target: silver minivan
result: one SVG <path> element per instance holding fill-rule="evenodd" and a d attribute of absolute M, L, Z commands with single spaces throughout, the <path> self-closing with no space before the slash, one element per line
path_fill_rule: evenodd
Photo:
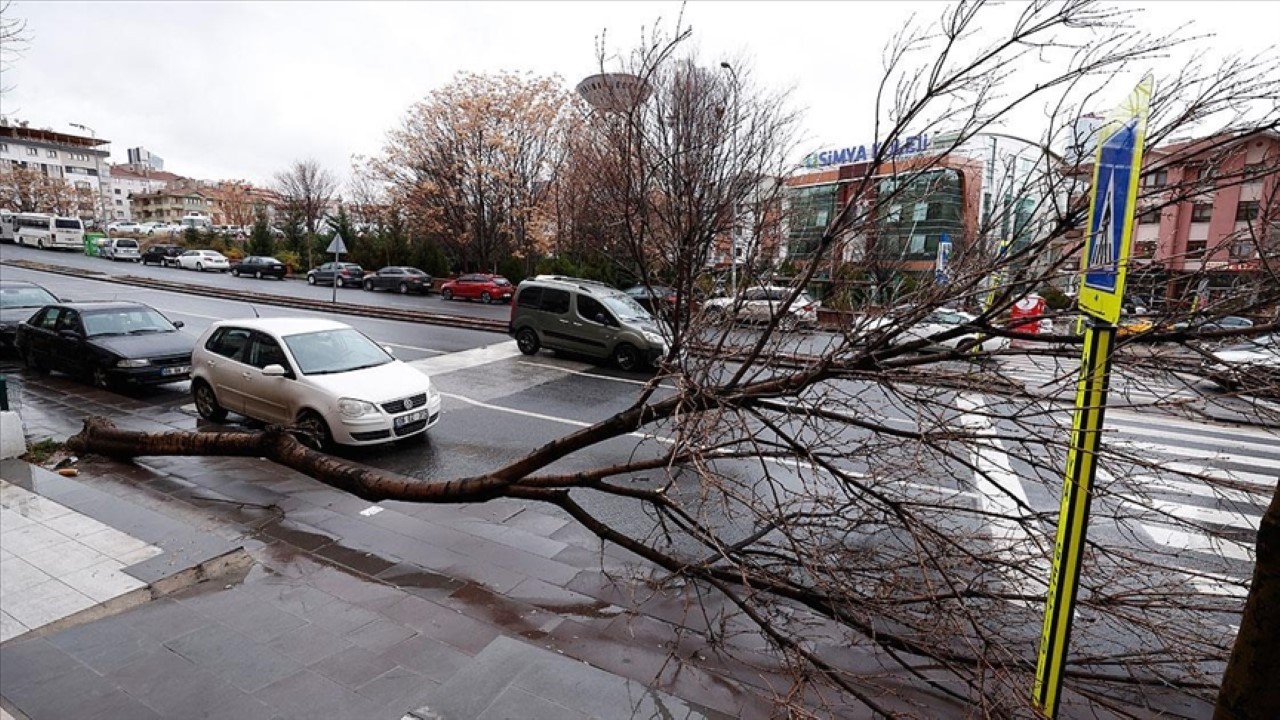
<path fill-rule="evenodd" d="M 112 238 L 99 247 L 99 256 L 114 261 L 123 261 L 140 262 L 141 256 L 138 241 L 130 238 Z"/>
<path fill-rule="evenodd" d="M 668 350 L 657 320 L 626 293 L 599 282 L 571 277 L 540 275 L 520 283 L 512 303 L 509 332 L 525 355 L 533 355 L 543 348 L 580 354 L 599 359 L 610 359 L 623 370 L 632 371 L 647 366 L 655 367 Z"/>

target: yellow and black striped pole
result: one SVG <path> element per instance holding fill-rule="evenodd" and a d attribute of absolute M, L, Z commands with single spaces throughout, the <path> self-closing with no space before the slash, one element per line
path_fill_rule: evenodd
<path fill-rule="evenodd" d="M 1116 332 L 1115 325 L 1092 319 L 1086 327 L 1067 462 L 1047 604 L 1039 650 L 1034 696 L 1035 703 L 1050 719 L 1057 716 L 1080 574 L 1109 387 L 1112 348 Z"/>

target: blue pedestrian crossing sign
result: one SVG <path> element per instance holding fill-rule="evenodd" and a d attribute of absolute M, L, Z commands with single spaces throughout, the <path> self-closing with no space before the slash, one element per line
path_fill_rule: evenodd
<path fill-rule="evenodd" d="M 1084 277 L 1079 294 L 1079 308 L 1096 318 L 1113 324 L 1118 321 L 1123 298 L 1127 262 L 1129 258 L 1149 104 L 1153 84 L 1149 76 L 1133 92 L 1110 123 L 1101 130 L 1095 159 L 1089 218 L 1082 260 Z"/>

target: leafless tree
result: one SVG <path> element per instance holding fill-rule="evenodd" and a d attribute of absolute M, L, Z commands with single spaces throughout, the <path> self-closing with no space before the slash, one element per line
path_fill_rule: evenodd
<path fill-rule="evenodd" d="M 279 196 L 286 215 L 300 218 L 303 222 L 307 236 L 306 259 L 309 267 L 314 266 L 311 247 L 322 220 L 335 198 L 339 183 L 328 170 L 323 168 L 313 159 L 295 161 L 289 169 L 276 175 L 274 189 Z"/>
<path fill-rule="evenodd" d="M 1010 180 L 1033 203 L 1027 231 L 1008 244 L 997 213 L 961 233 L 946 284 L 926 282 L 853 300 L 837 334 L 801 337 L 783 330 L 790 306 L 837 254 L 887 238 L 892 204 L 929 200 L 940 168 L 982 132 L 997 130 L 1019 109 L 1044 109 L 1044 131 L 1032 147 L 1063 147 L 1079 116 L 1116 105 L 1137 72 L 1160 66 L 1183 39 L 1150 36 L 1135 27 L 1132 11 L 1072 1 L 993 7 L 981 2 L 952 5 L 931 25 L 909 25 L 889 44 L 875 110 L 878 143 L 867 174 L 855 177 L 808 247 L 787 295 L 751 330 L 720 323 L 693 303 L 716 241 L 736 225 L 740 206 L 781 194 L 797 123 L 784 95 L 754 88 L 744 67 L 720 73 L 684 50 L 687 30 L 653 31 L 619 68 L 640 79 L 643 98 L 586 122 L 602 150 L 589 166 L 601 203 L 619 218 L 614 237 L 632 262 L 675 285 L 680 295 L 662 369 L 626 410 L 546 444 L 517 460 L 469 478 L 406 477 L 309 451 L 282 428 L 253 433 L 139 435 L 91 420 L 72 447 L 113 456 L 213 453 L 268 457 L 364 498 L 446 503 L 512 498 L 556 506 L 601 538 L 660 568 L 647 580 L 675 594 L 685 582 L 713 592 L 696 627 L 709 647 L 730 658 L 745 626 L 766 638 L 778 662 L 767 673 L 779 716 L 938 716 L 950 705 L 984 717 L 1027 717 L 1057 516 L 1042 500 L 1058 496 L 1068 443 L 1069 407 L 1053 399 L 1073 386 L 1079 339 L 1065 328 L 1035 337 L 1007 329 L 1007 311 L 1026 292 L 1062 282 L 1076 271 L 1088 198 L 1078 174 L 1047 152 L 1033 155 L 1042 171 Z M 1203 716 L 1215 699 L 1246 590 L 1232 561 L 1253 561 L 1252 543 L 1211 522 L 1180 514 L 1163 498 L 1170 487 L 1206 489 L 1227 503 L 1250 502 L 1273 491 L 1192 450 L 1178 462 L 1154 457 L 1139 444 L 1109 438 L 1103 448 L 1063 708 L 1074 716 Z M 1278 423 L 1276 412 L 1250 394 L 1188 394 L 1207 343 L 1277 330 L 1265 317 L 1280 301 L 1271 241 L 1267 239 L 1249 292 L 1200 308 L 1205 319 L 1242 311 L 1264 320 L 1247 330 L 1207 330 L 1158 324 L 1125 335 L 1116 352 L 1112 409 L 1141 410 L 1175 437 L 1215 403 L 1256 421 Z M 1280 68 L 1273 56 L 1183 67 L 1158 79 L 1148 145 L 1164 147 L 1184 132 L 1210 139 L 1205 158 L 1239 152 L 1240 142 L 1277 127 Z M 1177 545 L 1152 541 L 1141 528 L 1152 521 L 1221 552 L 1218 565 L 1187 566 Z M 634 442 L 634 451 L 615 465 L 562 471 L 558 463 L 609 440 Z M 1241 659 L 1243 706 L 1268 691 L 1264 654 Z M 934 129 L 949 133 L 933 154 L 896 158 L 892 141 Z M 973 306 L 977 317 L 921 337 L 914 330 L 940 307 Z M 1146 184 L 1144 207 L 1172 207 L 1195 188 Z M 1034 386 L 1009 379 L 1011 362 L 1047 362 L 1053 377 Z M 602 497 L 636 504 L 635 523 L 604 520 L 595 510 Z M 771 263 L 747 265 L 739 289 L 771 280 Z M 1274 183 L 1279 163 L 1272 158 L 1248 170 L 1248 182 Z M 1275 580 L 1275 544 L 1258 550 L 1258 573 Z M 1263 538 L 1276 533 L 1274 510 L 1259 521 Z M 1273 431 L 1253 430 L 1259 443 L 1278 437 Z M 1259 629 L 1256 612 L 1241 631 Z"/>
<path fill-rule="evenodd" d="M 21 57 L 30 40 L 25 18 L 16 16 L 12 4 L 12 0 L 3 0 L 0 4 L 0 76 L 8 75 L 14 69 L 17 59 Z M 10 92 L 15 87 L 0 80 L 0 98 Z"/>

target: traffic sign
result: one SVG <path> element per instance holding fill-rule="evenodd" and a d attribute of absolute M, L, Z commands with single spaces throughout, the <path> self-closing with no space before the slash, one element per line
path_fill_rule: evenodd
<path fill-rule="evenodd" d="M 327 248 L 325 253 L 331 253 L 336 255 L 347 254 L 348 250 L 340 234 L 335 233 L 333 239 Z"/>
<path fill-rule="evenodd" d="M 1143 150 L 1153 79 L 1147 75 L 1116 112 L 1111 122 L 1101 129 L 1095 160 L 1086 242 L 1083 254 L 1084 276 L 1078 298 L 1080 309 L 1094 317 L 1112 324 L 1118 322 L 1123 299 L 1127 263 L 1129 259 Z"/>
<path fill-rule="evenodd" d="M 935 277 L 937 284 L 944 285 L 949 282 L 949 278 L 948 274 L 949 270 L 950 258 L 953 246 L 947 234 L 943 233 L 938 244 L 935 271 Z"/>

